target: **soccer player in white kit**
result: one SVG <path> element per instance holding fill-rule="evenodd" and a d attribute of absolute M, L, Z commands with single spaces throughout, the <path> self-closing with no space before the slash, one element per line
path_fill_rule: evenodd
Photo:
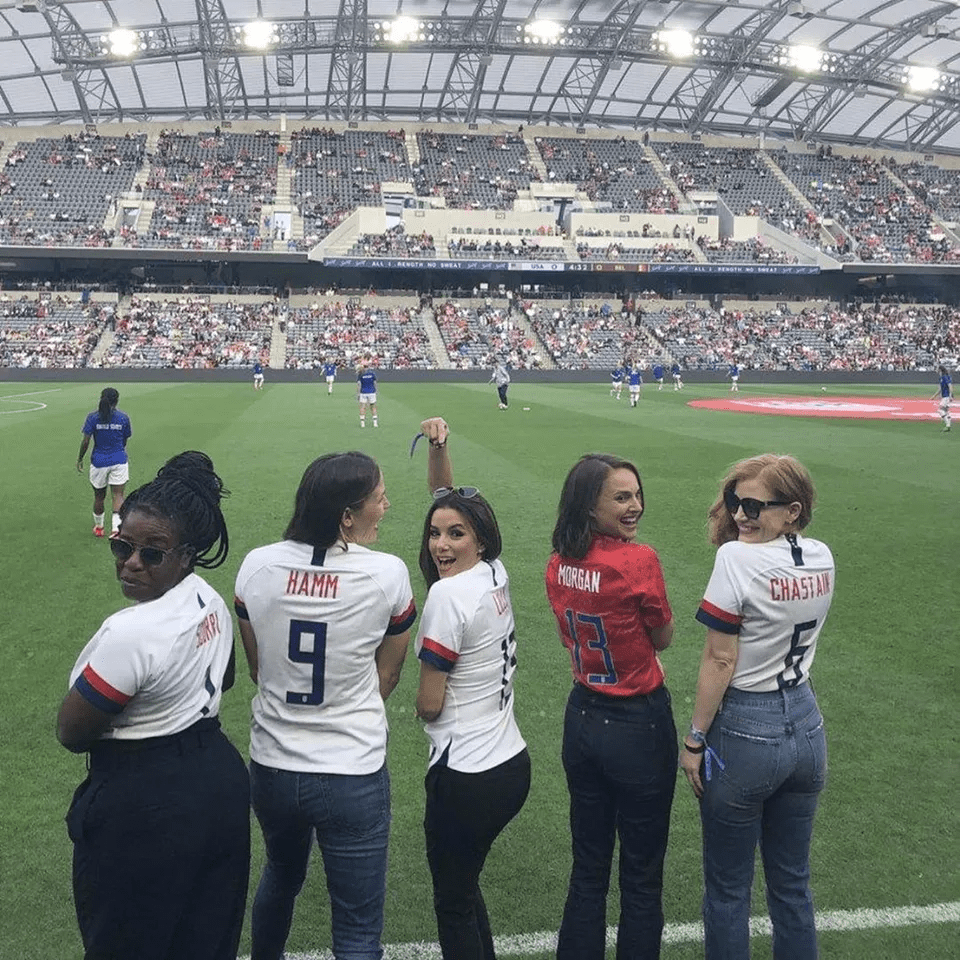
<path fill-rule="evenodd" d="M 282 541 L 253 550 L 244 560 L 236 580 L 236 606 L 245 653 L 258 690 L 254 699 L 250 754 L 253 807 L 265 835 L 266 859 L 252 912 L 252 960 L 279 960 L 291 926 L 295 899 L 305 878 L 314 832 L 323 855 L 332 914 L 332 945 L 335 956 L 371 960 L 381 957 L 390 813 L 390 788 L 386 765 L 387 724 L 384 701 L 397 685 L 416 611 L 407 568 L 399 558 L 370 549 L 389 504 L 379 466 L 366 454 L 351 452 L 321 456 L 308 467 L 297 491 L 294 513 Z"/>
<path fill-rule="evenodd" d="M 431 443 L 428 479 L 434 498 L 425 520 L 419 563 L 429 589 L 415 646 L 421 667 L 416 713 L 425 721 L 430 744 L 424 825 L 441 952 L 444 960 L 487 960 L 494 957 L 493 939 L 478 878 L 495 839 L 522 808 L 530 787 L 530 757 L 513 715 L 513 685 L 517 647 L 507 571 L 500 559 L 501 537 L 493 510 L 475 487 L 452 488 L 452 471 L 446 449 L 447 425 L 439 418 L 423 422 L 421 430 Z"/>
<path fill-rule="evenodd" d="M 749 957 L 751 891 L 757 842 L 762 853 L 775 956 L 805 960 L 818 956 L 813 906 L 809 885 L 809 851 L 819 794 L 824 786 L 827 762 L 823 720 L 808 679 L 819 637 L 833 597 L 835 568 L 828 546 L 801 534 L 811 520 L 815 493 L 808 471 L 792 457 L 767 454 L 736 463 L 723 481 L 720 496 L 710 511 L 711 539 L 718 547 L 713 571 L 696 618 L 708 628 L 691 727 L 683 742 L 680 764 L 699 800 L 703 832 L 705 953 L 707 960 Z"/>

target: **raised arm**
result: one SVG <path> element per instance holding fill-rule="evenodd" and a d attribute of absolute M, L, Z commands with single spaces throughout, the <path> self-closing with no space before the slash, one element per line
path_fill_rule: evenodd
<path fill-rule="evenodd" d="M 452 465 L 447 448 L 449 429 L 443 418 L 436 417 L 425 420 L 421 423 L 421 431 L 429 443 L 427 478 L 429 489 L 431 493 L 437 489 L 453 486 L 453 474 Z"/>

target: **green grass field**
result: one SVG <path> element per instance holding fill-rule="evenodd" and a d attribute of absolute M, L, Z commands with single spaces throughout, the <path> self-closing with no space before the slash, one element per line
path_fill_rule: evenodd
<path fill-rule="evenodd" d="M 380 428 L 360 430 L 351 383 L 338 383 L 331 397 L 320 384 L 269 385 L 259 394 L 248 385 L 120 384 L 121 406 L 132 417 L 131 487 L 150 478 L 165 458 L 188 447 L 208 451 L 234 495 L 224 505 L 231 536 L 231 558 L 208 578 L 228 599 L 241 558 L 251 548 L 281 538 L 303 467 L 323 451 L 360 448 L 380 461 L 392 506 L 380 528 L 379 547 L 407 560 L 421 607 L 424 590 L 415 564 L 427 495 L 424 448 L 409 459 L 410 442 L 424 416 L 444 415 L 453 430 L 450 448 L 458 483 L 477 484 L 496 507 L 512 582 L 519 648 L 515 709 L 535 766 L 528 804 L 493 849 L 483 884 L 495 935 L 518 935 L 557 930 L 570 864 L 566 790 L 559 755 L 563 705 L 570 685 L 569 661 L 557 638 L 541 585 L 560 487 L 568 467 L 583 451 L 609 450 L 636 460 L 643 474 L 647 505 L 640 536 L 659 551 L 678 628 L 664 658 L 678 726 L 688 724 L 704 630 L 692 619 L 713 564 L 704 521 L 724 470 L 735 459 L 765 451 L 793 453 L 810 467 L 820 496 L 811 534 L 830 543 L 837 561 L 837 597 L 821 639 L 813 677 L 827 724 L 831 768 L 812 847 L 814 890 L 818 912 L 960 902 L 960 831 L 957 827 L 960 745 L 957 730 L 957 536 L 960 529 L 960 434 L 941 434 L 940 423 L 766 417 L 692 409 L 686 400 L 722 394 L 724 386 L 645 392 L 637 410 L 610 398 L 606 384 L 512 385 L 510 411 L 498 412 L 493 387 L 479 384 L 391 384 L 387 372 L 381 377 Z M 84 771 L 84 760 L 58 747 L 54 719 L 76 656 L 104 618 L 123 605 L 106 542 L 91 537 L 91 493 L 74 465 L 84 416 L 95 407 L 102 384 L 0 384 L 4 547 L 0 556 L 4 664 L 0 713 L 3 815 L 0 819 L 0 959 L 64 960 L 81 956 L 70 891 L 70 846 L 62 818 Z M 388 708 L 394 816 L 385 939 L 389 944 L 436 940 L 421 825 L 426 739 L 413 714 L 416 662 L 411 658 Z M 821 938 L 824 958 L 956 958 L 959 925 L 943 922 L 901 928 L 827 931 Z M 702 896 L 698 816 L 690 789 L 679 778 L 664 887 L 667 924 L 697 922 Z M 288 951 L 305 953 L 329 948 L 328 908 L 318 861 L 298 902 Z M 252 684 L 244 672 L 222 706 L 224 727 L 245 754 Z M 666 960 L 703 956 L 701 943 L 665 944 Z M 255 823 L 251 894 L 259 876 L 263 848 Z M 934 383 L 897 389 L 904 395 L 930 397 Z M 770 938 L 757 938 L 753 956 L 770 958 Z M 835 392 L 888 395 L 895 389 L 860 387 Z M 24 412 L 18 394 L 46 407 Z M 609 923 L 616 922 L 616 892 L 610 899 Z M 769 393 L 809 393 L 801 385 Z M 754 913 L 765 912 L 759 886 Z M 758 392 L 744 379 L 741 396 Z M 250 952 L 247 928 L 240 952 Z"/>

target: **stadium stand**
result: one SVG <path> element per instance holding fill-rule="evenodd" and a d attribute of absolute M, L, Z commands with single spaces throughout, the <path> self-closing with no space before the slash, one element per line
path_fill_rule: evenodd
<path fill-rule="evenodd" d="M 376 366 L 387 368 L 407 368 L 432 369 L 436 364 L 429 347 L 429 341 L 417 306 L 369 306 L 354 300 L 345 302 L 316 302 L 309 306 L 299 306 L 290 311 L 287 329 L 285 367 L 289 369 L 317 369 L 326 361 L 335 362 L 342 367 L 353 367 L 363 358 L 369 357 Z"/>
<path fill-rule="evenodd" d="M 110 246 L 115 232 L 103 225 L 110 212 L 116 212 L 118 196 L 131 188 L 136 174 L 145 158 L 146 135 L 111 137 L 80 130 L 57 138 L 43 137 L 14 144 L 7 154 L 0 183 L 0 244 L 37 246 L 90 247 Z"/>
<path fill-rule="evenodd" d="M 420 162 L 414 171 L 414 184 L 419 197 L 442 197 L 447 207 L 502 210 L 510 209 L 520 190 L 528 189 L 531 182 L 541 180 L 540 175 L 531 162 L 524 138 L 518 134 L 508 133 L 490 136 L 479 135 L 462 135 L 429 132 L 417 134 Z"/>
<path fill-rule="evenodd" d="M 256 360 L 268 363 L 276 306 L 272 300 L 249 303 L 221 302 L 209 297 L 192 295 L 170 300 L 135 296 L 118 316 L 114 340 L 101 362 L 102 367 L 203 369 L 218 368 L 247 368 Z"/>

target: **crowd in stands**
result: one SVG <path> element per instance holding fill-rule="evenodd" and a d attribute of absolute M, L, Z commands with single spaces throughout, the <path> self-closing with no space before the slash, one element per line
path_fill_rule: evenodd
<path fill-rule="evenodd" d="M 579 309 L 569 307 L 546 306 L 533 310 L 530 304 L 530 325 L 547 349 L 557 368 L 569 370 L 590 369 L 610 370 L 620 365 L 625 355 L 634 353 L 648 342 L 636 325 L 633 312 L 606 302 Z"/>
<path fill-rule="evenodd" d="M 448 240 L 448 251 L 451 258 L 501 259 L 506 260 L 565 260 L 566 256 L 563 246 L 553 246 L 542 244 L 538 241 L 529 241 L 522 236 L 516 243 L 510 239 L 491 238 L 481 239 L 474 237 L 459 237 Z"/>
<path fill-rule="evenodd" d="M 13 368 L 72 369 L 85 367 L 105 328 L 112 321 L 112 308 L 93 304 L 83 305 L 75 299 L 60 298 L 42 299 L 23 297 L 13 299 L 4 293 L 0 298 L 0 366 Z"/>
<path fill-rule="evenodd" d="M 434 309 L 434 318 L 447 351 L 449 361 L 455 369 L 491 368 L 498 362 L 507 364 L 514 369 L 535 369 L 542 363 L 535 343 L 513 303 L 504 308 L 495 305 L 489 301 L 479 308 L 464 306 L 449 300 Z M 527 309 L 532 309 L 531 305 L 525 305 Z"/>
<path fill-rule="evenodd" d="M 379 308 L 352 300 L 347 302 L 319 303 L 292 311 L 287 322 L 285 366 L 289 369 L 317 369 L 325 362 L 336 362 L 340 367 L 354 368 L 364 357 L 370 357 L 376 366 L 395 369 L 418 368 L 427 369 L 435 366 L 425 328 L 415 307 Z"/>
<path fill-rule="evenodd" d="M 772 247 L 756 237 L 745 241 L 734 241 L 728 237 L 717 240 L 707 240 L 704 236 L 697 239 L 698 245 L 710 262 L 750 262 L 776 264 L 790 264 L 799 262 L 797 257 L 786 252 Z"/>
<path fill-rule="evenodd" d="M 511 209 L 520 189 L 528 189 L 532 181 L 539 181 L 541 177 L 529 158 L 523 136 L 513 133 L 490 136 L 445 134 L 426 132 L 417 134 L 420 163 L 413 169 L 415 190 L 420 197 L 443 197 L 447 208 L 468 209 Z"/>
<path fill-rule="evenodd" d="M 614 262 L 619 261 L 632 262 L 692 262 L 695 258 L 693 250 L 688 247 L 679 247 L 672 244 L 660 244 L 650 247 L 629 246 L 619 241 L 603 246 L 592 246 L 581 240 L 577 245 L 577 254 L 582 261 Z"/>
<path fill-rule="evenodd" d="M 841 156 L 828 147 L 806 153 L 736 147 L 705 147 L 702 143 L 626 138 L 536 138 L 540 156 L 535 164 L 520 133 L 462 135 L 423 131 L 417 134 L 418 163 L 409 162 L 406 131 L 339 130 L 317 127 L 291 131 L 288 147 L 278 132 L 237 133 L 216 128 L 197 135 L 162 129 L 155 148 L 147 150 L 147 134 L 111 137 L 85 131 L 8 144 L 0 177 L 0 244 L 57 247 L 149 247 L 224 251 L 239 250 L 310 249 L 361 205 L 381 205 L 384 182 L 412 183 L 420 197 L 441 197 L 449 208 L 508 210 L 546 167 L 547 180 L 574 184 L 600 211 L 705 212 L 703 194 L 716 193 L 735 215 L 757 216 L 837 259 L 882 263 L 960 263 L 960 244 L 950 225 L 960 220 L 960 170 L 890 157 Z M 289 226 L 263 211 L 275 203 L 280 170 L 289 176 L 297 215 Z M 154 201 L 151 207 L 118 209 L 123 199 Z"/>
<path fill-rule="evenodd" d="M 279 134 L 267 131 L 245 134 L 225 133 L 218 127 L 210 132 L 191 137 L 174 130 L 161 130 L 143 193 L 144 199 L 156 201 L 149 232 L 141 236 L 128 229 L 123 237 L 127 246 L 230 250 L 259 249 L 262 245 L 260 230 L 263 205 L 275 203 Z"/>
<path fill-rule="evenodd" d="M 100 363 L 104 367 L 153 367 L 187 369 L 204 369 L 251 366 L 254 361 L 268 363 L 274 322 L 278 308 L 274 301 L 255 303 L 215 303 L 206 298 L 186 295 L 172 300 L 155 300 L 136 296 L 131 299 L 130 308 L 118 316 L 113 342 Z"/>
<path fill-rule="evenodd" d="M 678 199 L 656 172 L 642 142 L 623 137 L 593 140 L 564 138 L 538 138 L 536 143 L 547 170 L 548 181 L 571 182 L 593 202 L 613 210 L 654 213 L 676 212 L 679 207 Z"/>
<path fill-rule="evenodd" d="M 381 234 L 364 234 L 357 239 L 349 252 L 349 256 L 404 258 L 431 258 L 436 256 L 436 247 L 433 236 L 425 232 L 418 234 L 407 234 L 402 223 Z"/>
<path fill-rule="evenodd" d="M 303 221 L 303 239 L 296 242 L 299 248 L 308 249 L 333 230 L 354 210 L 361 206 L 379 206 L 383 203 L 382 182 L 411 182 L 412 176 L 405 144 L 406 134 L 403 129 L 384 132 L 352 130 L 342 131 L 322 127 L 294 130 L 290 136 L 290 150 L 284 158 L 294 177 L 291 190 Z"/>
<path fill-rule="evenodd" d="M 486 369 L 499 359 L 518 369 L 540 368 L 549 359 L 560 369 L 612 369 L 626 356 L 671 356 L 687 369 L 723 369 L 733 360 L 748 370 L 930 370 L 945 359 L 960 358 L 960 308 L 891 302 L 808 307 L 760 304 L 750 309 L 652 304 L 635 304 L 603 303 L 577 308 L 528 299 L 468 306 L 448 299 L 433 310 L 447 355 L 445 362 L 457 369 Z M 418 307 L 384 308 L 353 301 L 320 303 L 288 312 L 284 302 L 271 298 L 255 303 L 212 303 L 208 297 L 187 294 L 167 299 L 133 296 L 129 308 L 115 315 L 115 306 L 63 296 L 0 294 L 0 366 L 74 369 L 89 366 L 98 347 L 103 355 L 94 365 L 106 367 L 247 368 L 256 360 L 267 364 L 276 331 L 286 318 L 286 367 L 316 369 L 327 359 L 352 369 L 362 357 L 370 356 L 384 369 L 444 367 L 434 354 Z"/>
<path fill-rule="evenodd" d="M 843 308 L 837 305 L 792 311 L 779 308 L 749 311 L 687 307 L 645 314 L 643 320 L 660 344 L 686 368 L 723 370 L 733 360 L 745 368 L 769 370 L 907 370 L 934 367 L 938 357 L 956 356 L 960 347 L 960 312 L 956 308 L 873 304 Z"/>
<path fill-rule="evenodd" d="M 110 137 L 79 130 L 59 138 L 41 138 L 14 145 L 7 154 L 0 180 L 0 243 L 12 245 L 105 247 L 112 243 L 116 233 L 104 223 L 110 213 L 116 213 L 118 196 L 129 188 L 144 159 L 145 135 Z"/>

